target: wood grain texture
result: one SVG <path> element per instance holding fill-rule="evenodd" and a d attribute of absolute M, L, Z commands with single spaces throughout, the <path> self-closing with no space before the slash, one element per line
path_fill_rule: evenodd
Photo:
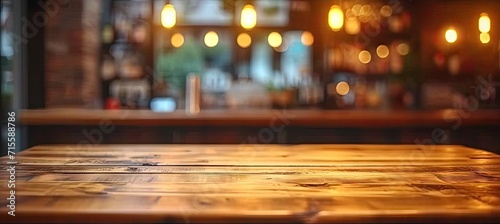
<path fill-rule="evenodd" d="M 95 145 L 91 147 L 80 147 L 76 145 L 44 145 L 34 147 L 17 155 L 16 176 L 16 218 L 7 216 L 6 200 L 1 200 L 0 223 L 19 222 L 142 223 L 347 223 L 388 222 L 425 222 L 498 223 L 500 210 L 500 156 L 486 151 L 460 146 L 446 145 L 424 148 L 413 145 Z M 0 187 L 0 197 L 6 198 L 9 190 L 3 183 Z M 7 158 L 1 158 L 0 169 L 7 170 Z M 0 179 L 6 180 L 9 173 L 1 172 Z"/>
<path fill-rule="evenodd" d="M 314 127 L 434 127 L 455 125 L 460 122 L 460 126 L 500 126 L 500 112 L 496 110 L 479 110 L 466 114 L 462 111 L 458 110 L 412 111 L 338 111 L 316 110 L 246 110 L 242 111 L 220 110 L 207 110 L 195 115 L 186 114 L 183 110 L 170 113 L 157 113 L 147 110 L 119 110 L 115 111 L 80 109 L 47 109 L 45 110 L 29 110 L 21 111 L 19 117 L 22 124 L 27 125 L 104 125 L 109 125 L 108 121 L 114 125 L 166 126 L 249 126 L 282 127 L 280 125 Z"/>

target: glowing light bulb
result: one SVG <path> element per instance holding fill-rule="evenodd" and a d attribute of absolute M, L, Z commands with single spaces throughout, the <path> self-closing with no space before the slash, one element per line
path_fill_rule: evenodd
<path fill-rule="evenodd" d="M 184 42 L 184 36 L 180 33 L 177 33 L 173 34 L 171 38 L 171 42 L 172 46 L 175 46 L 173 47 L 178 48 L 182 46 Z"/>
<path fill-rule="evenodd" d="M 242 48 L 246 48 L 250 46 L 252 41 L 251 36 L 246 33 L 242 33 L 238 35 L 237 40 L 238 45 Z"/>
<path fill-rule="evenodd" d="M 480 39 L 481 43 L 485 44 L 489 43 L 491 39 L 489 34 L 487 33 L 481 33 L 480 35 Z"/>
<path fill-rule="evenodd" d="M 371 56 L 370 52 L 369 52 L 365 50 L 364 50 L 360 52 L 358 56 L 359 61 L 364 64 L 368 64 L 371 60 Z"/>
<path fill-rule="evenodd" d="M 376 51 L 378 56 L 381 58 L 387 58 L 389 54 L 389 48 L 385 45 L 381 45 L 379 46 L 378 46 Z"/>
<path fill-rule="evenodd" d="M 314 42 L 314 38 L 313 34 L 307 31 L 306 31 L 302 33 L 301 37 L 301 41 L 303 45 L 307 46 L 311 46 Z"/>
<path fill-rule="evenodd" d="M 486 13 L 482 13 L 479 19 L 479 31 L 483 33 L 488 33 L 490 31 L 491 27 L 491 21 L 489 17 Z"/>
<path fill-rule="evenodd" d="M 204 38 L 204 42 L 207 47 L 214 47 L 218 44 L 219 40 L 218 34 L 215 32 L 213 31 L 211 31 L 207 33 Z"/>
<path fill-rule="evenodd" d="M 279 47 L 282 43 L 282 38 L 280 34 L 276 32 L 273 32 L 269 34 L 268 38 L 268 42 L 270 46 L 275 48 Z"/>
<path fill-rule="evenodd" d="M 350 90 L 350 87 L 348 83 L 343 81 L 339 82 L 336 86 L 336 90 L 337 94 L 342 95 L 340 96 L 344 96 L 348 94 Z"/>
<path fill-rule="evenodd" d="M 339 5 L 335 5 L 331 7 L 329 12 L 328 19 L 329 25 L 333 31 L 338 31 L 343 27 L 344 21 L 344 15 L 342 10 Z"/>
<path fill-rule="evenodd" d="M 176 23 L 176 11 L 173 5 L 169 4 L 168 4 L 164 6 L 161 13 L 161 21 L 162 25 L 166 28 L 172 28 Z"/>
<path fill-rule="evenodd" d="M 451 29 L 448 29 L 445 33 L 445 38 L 448 43 L 452 43 L 456 42 L 458 38 L 458 34 L 457 34 L 456 30 L 449 28 Z"/>
<path fill-rule="evenodd" d="M 251 29 L 255 27 L 257 20 L 257 14 L 255 8 L 251 5 L 247 5 L 242 9 L 241 16 L 241 20 L 240 22 L 242 27 L 246 29 Z"/>

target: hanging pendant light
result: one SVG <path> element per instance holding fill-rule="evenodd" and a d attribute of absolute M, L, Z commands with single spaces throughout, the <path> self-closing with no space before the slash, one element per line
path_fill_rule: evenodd
<path fill-rule="evenodd" d="M 281 34 L 277 32 L 273 32 L 268 35 L 268 42 L 271 47 L 276 48 L 280 46 L 282 44 L 283 40 Z"/>
<path fill-rule="evenodd" d="M 340 6 L 336 5 L 333 5 L 330 9 L 328 16 L 328 21 L 330 28 L 334 31 L 338 31 L 343 27 L 344 23 L 344 14 Z"/>
<path fill-rule="evenodd" d="M 490 32 L 491 26 L 491 21 L 488 15 L 489 14 L 483 13 L 480 16 L 478 23 L 480 33 L 486 33 Z"/>
<path fill-rule="evenodd" d="M 451 28 L 449 29 L 445 32 L 445 38 L 448 43 L 453 43 L 457 41 L 458 37 L 457 31 L 455 29 Z"/>
<path fill-rule="evenodd" d="M 257 14 L 255 8 L 251 5 L 245 5 L 241 13 L 241 18 L 240 22 L 242 27 L 246 29 L 251 29 L 255 27 L 257 20 Z"/>
<path fill-rule="evenodd" d="M 209 31 L 209 32 L 205 34 L 204 38 L 204 42 L 206 46 L 211 48 L 217 46 L 217 45 L 219 42 L 219 38 L 218 34 L 214 31 Z"/>
<path fill-rule="evenodd" d="M 489 43 L 491 39 L 489 33 L 491 29 L 491 21 L 488 15 L 489 14 L 483 13 L 480 16 L 478 23 L 478 26 L 480 33 L 481 31 L 480 38 L 481 43 L 485 44 Z"/>
<path fill-rule="evenodd" d="M 171 28 L 175 26 L 176 22 L 176 11 L 173 5 L 171 4 L 166 4 L 163 8 L 161 14 L 161 21 L 162 25 L 166 28 Z"/>

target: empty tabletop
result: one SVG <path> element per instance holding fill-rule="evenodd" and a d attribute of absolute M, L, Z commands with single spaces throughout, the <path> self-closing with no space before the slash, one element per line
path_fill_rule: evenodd
<path fill-rule="evenodd" d="M 14 158 L 2 157 L 0 161 L 2 183 L 0 187 L 1 204 L 0 222 L 99 223 L 125 222 L 132 223 L 195 223 L 199 222 L 324 223 L 389 222 L 500 222 L 500 156 L 486 151 L 453 145 L 428 146 L 408 145 L 40 145 L 16 154 Z M 4 200 L 11 195 L 15 191 L 15 200 Z M 14 179 L 15 187 L 4 182 Z M 7 213 L 15 208 L 15 217 Z"/>

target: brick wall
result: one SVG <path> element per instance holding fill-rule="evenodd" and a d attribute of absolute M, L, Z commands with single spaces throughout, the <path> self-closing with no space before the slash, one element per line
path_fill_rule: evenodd
<path fill-rule="evenodd" d="M 100 0 L 70 0 L 68 4 L 62 8 L 56 15 L 50 18 L 45 31 L 45 67 L 46 103 L 46 108 L 77 107 L 92 107 L 99 98 L 100 90 L 99 82 L 98 63 L 100 15 Z"/>
<path fill-rule="evenodd" d="M 99 58 L 100 52 L 99 52 L 101 43 L 100 40 L 100 22 L 102 10 L 102 0 L 84 0 L 82 18 L 84 34 L 82 46 L 83 50 L 83 58 L 84 80 L 81 92 L 85 104 L 92 107 L 97 106 L 96 104 L 101 99 L 100 84 L 100 69 Z"/>

